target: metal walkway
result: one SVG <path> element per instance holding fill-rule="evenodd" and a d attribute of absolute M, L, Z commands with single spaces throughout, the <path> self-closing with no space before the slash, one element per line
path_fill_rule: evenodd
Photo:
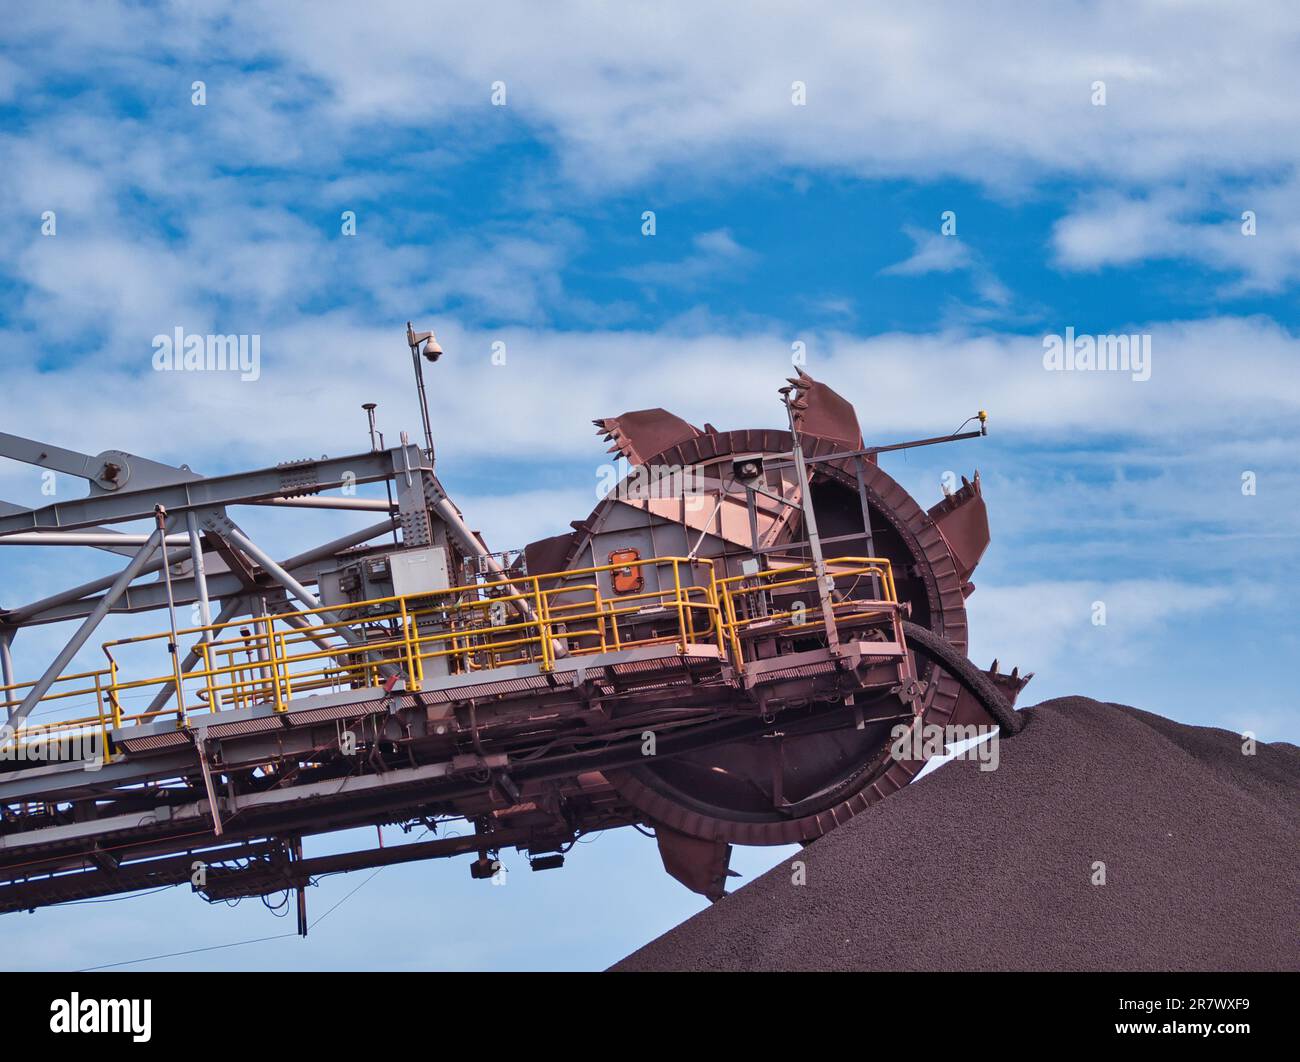
<path fill-rule="evenodd" d="M 633 821 L 600 772 L 637 762 L 649 727 L 665 752 L 702 747 L 761 729 L 769 700 L 796 688 L 802 697 L 898 684 L 907 660 L 890 564 L 870 557 L 828 560 L 828 576 L 846 590 L 869 578 L 882 588 L 881 601 L 842 596 L 832 607 L 845 639 L 838 659 L 823 649 L 768 660 L 747 649 L 778 636 L 797 639 L 823 627 L 812 566 L 800 565 L 718 580 L 709 561 L 665 557 L 550 574 L 517 576 L 438 591 L 190 628 L 105 643 L 106 668 L 61 677 L 15 734 L 0 768 L 0 911 L 189 881 L 210 900 L 300 886 L 315 873 L 373 865 L 373 851 L 299 867 L 302 836 L 363 825 L 436 819 L 446 807 L 483 812 L 472 835 L 437 839 L 427 854 L 481 853 L 512 843 L 536 854 L 563 848 L 552 813 L 531 815 L 527 791 L 539 781 L 565 780 L 566 796 L 608 827 Z M 653 588 L 610 597 L 600 589 L 614 573 Z M 130 694 L 170 698 L 163 708 L 131 713 L 122 704 Z M 31 682 L 0 688 L 0 708 L 21 704 Z M 558 757 L 545 753 L 561 741 L 570 752 Z M 195 664 L 185 671 L 180 652 L 187 647 Z M 856 641 L 852 632 L 870 629 L 872 640 Z"/>

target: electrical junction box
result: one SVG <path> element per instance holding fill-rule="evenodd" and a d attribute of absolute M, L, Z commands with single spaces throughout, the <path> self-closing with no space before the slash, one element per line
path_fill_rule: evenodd
<path fill-rule="evenodd" d="M 354 622 L 373 621 L 374 625 L 365 627 L 368 639 L 389 639 L 400 636 L 396 616 L 402 605 L 387 599 L 405 596 L 407 609 L 423 642 L 420 652 L 430 654 L 420 663 L 425 677 L 448 674 L 447 658 L 439 653 L 451 644 L 438 636 L 449 629 L 455 618 L 455 611 L 447 600 L 428 596 L 450 588 L 451 581 L 446 548 L 434 546 L 364 556 L 318 574 L 319 594 L 323 604 L 336 608 L 339 617 Z M 369 605 L 359 605 L 363 601 L 377 602 Z"/>
<path fill-rule="evenodd" d="M 415 614 L 416 627 L 421 637 L 435 636 L 447 630 L 455 615 L 454 610 L 448 610 L 449 601 L 447 597 L 419 600 L 420 596 L 450 589 L 451 581 L 447 552 L 443 547 L 432 546 L 393 553 L 388 556 L 393 595 L 407 598 L 407 608 Z M 446 675 L 449 670 L 447 657 L 431 654 L 421 665 L 426 678 Z M 420 646 L 421 651 L 433 654 L 450 648 L 450 643 L 436 638 Z"/>
<path fill-rule="evenodd" d="M 324 605 L 342 606 L 398 596 L 424 595 L 447 589 L 451 586 L 446 551 L 444 547 L 426 547 L 364 557 L 318 574 L 319 594 Z M 365 607 L 365 614 L 384 615 L 395 611 L 392 602 Z"/>
<path fill-rule="evenodd" d="M 390 554 L 387 558 L 391 572 L 392 592 L 395 596 L 407 596 L 425 594 L 449 589 L 450 582 L 446 551 L 443 547 L 427 547 Z"/>

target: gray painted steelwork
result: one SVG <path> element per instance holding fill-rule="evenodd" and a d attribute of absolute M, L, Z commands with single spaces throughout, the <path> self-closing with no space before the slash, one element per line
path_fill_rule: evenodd
<path fill-rule="evenodd" d="M 190 509 L 252 503 L 297 494 L 314 494 L 330 489 L 391 479 L 395 471 L 420 468 L 422 456 L 418 447 L 410 447 L 315 461 L 293 462 L 248 472 L 190 480 L 138 490 L 123 490 L 50 505 L 0 517 L 0 536 L 17 531 L 50 531 L 152 518 L 155 508 L 161 504 L 169 513 L 180 513 Z"/>

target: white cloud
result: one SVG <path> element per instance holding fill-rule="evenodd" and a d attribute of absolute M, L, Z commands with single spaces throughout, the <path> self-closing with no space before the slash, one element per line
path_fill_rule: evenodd
<path fill-rule="evenodd" d="M 732 5 L 703 3 L 638 15 L 622 9 L 504 3 L 483 9 L 431 9 L 382 0 L 363 9 L 341 2 L 314 6 L 310 20 L 284 5 L 250 5 L 230 14 L 249 39 L 331 88 L 329 107 L 342 121 L 421 121 L 484 111 L 493 80 L 506 81 L 513 111 L 562 147 L 574 177 L 592 182 L 634 179 L 658 167 L 700 162 L 715 171 L 720 157 L 756 164 L 838 166 L 870 175 L 955 173 L 983 182 L 1022 168 L 1148 180 L 1206 165 L 1234 172 L 1297 161 L 1300 117 L 1289 104 L 1299 83 L 1286 27 L 1295 25 L 1295 8 L 1280 2 L 1233 10 L 1161 3 L 1107 2 L 1057 10 L 1046 20 L 1013 8 L 809 5 L 762 5 L 741 17 Z M 792 81 L 808 84 L 807 106 L 791 106 Z M 1091 106 L 1092 82 L 1107 82 L 1107 106 Z M 1250 63 L 1224 64 L 1223 55 L 1250 55 Z"/>
<path fill-rule="evenodd" d="M 1237 273 L 1241 279 L 1225 287 L 1225 295 L 1278 291 L 1300 279 L 1300 217 L 1295 206 L 1300 200 L 1300 179 L 1294 176 L 1285 181 L 1220 188 L 1212 191 L 1168 188 L 1141 196 L 1111 191 L 1091 196 L 1054 226 L 1052 241 L 1057 263 L 1067 269 L 1094 270 L 1108 266 L 1130 266 L 1152 259 L 1189 259 L 1215 270 Z M 1254 234 L 1246 235 L 1247 212 L 1253 215 Z"/>
<path fill-rule="evenodd" d="M 913 252 L 908 258 L 887 267 L 880 272 L 884 275 L 916 276 L 936 272 L 949 272 L 965 270 L 971 267 L 973 258 L 970 248 L 955 235 L 947 236 L 912 225 L 905 225 L 903 230 L 913 242 Z"/>
<path fill-rule="evenodd" d="M 338 148 L 338 137 L 319 138 L 324 123 L 347 128 L 382 121 L 427 128 L 462 119 L 522 121 L 563 151 L 571 177 L 589 183 L 633 180 L 666 166 L 749 174 L 755 166 L 835 166 L 866 175 L 958 175 L 995 184 L 1039 173 L 1074 173 L 1144 183 L 1203 169 L 1239 174 L 1295 164 L 1300 150 L 1300 116 L 1292 105 L 1300 81 L 1291 46 L 1298 13 L 1288 2 L 1262 3 L 1239 9 L 1117 0 L 1055 10 L 1049 20 L 1013 7 L 865 5 L 758 5 L 741 14 L 729 3 L 701 3 L 642 14 L 581 4 L 498 3 L 489 8 L 429 7 L 385 0 L 363 6 L 333 0 L 311 4 L 252 3 L 233 8 L 208 1 L 156 13 L 127 4 L 36 6 L 14 15 L 10 36 L 36 45 L 57 37 L 59 46 L 41 54 L 44 69 L 81 70 L 92 57 L 108 75 L 146 76 L 150 90 L 169 87 L 187 98 L 191 77 L 211 81 L 206 120 L 287 164 Z M 508 108 L 491 109 L 491 84 L 499 79 L 508 85 Z M 807 106 L 791 104 L 791 82 L 807 83 Z M 1092 106 L 1092 85 L 1107 82 L 1107 106 Z M 241 59 L 269 66 L 250 75 L 236 65 Z M 155 43 L 146 59 L 137 46 L 146 37 Z"/>
<path fill-rule="evenodd" d="M 562 180 L 544 162 L 520 174 L 512 195 L 518 209 L 549 210 L 570 191 L 605 193 L 648 184 L 666 204 L 690 190 L 821 170 L 865 177 L 964 178 L 1012 200 L 1046 177 L 1081 178 L 1098 188 L 1056 230 L 1057 262 L 1070 269 L 1130 264 L 1150 256 L 1191 258 L 1242 276 L 1227 292 L 1279 290 L 1300 276 L 1300 222 L 1292 219 L 1300 161 L 1300 73 L 1289 46 L 1297 10 L 1280 1 L 1230 13 L 1210 6 L 1110 1 L 1031 18 L 1018 8 L 763 5 L 740 16 L 731 4 L 705 3 L 642 15 L 579 4 L 433 8 L 401 2 L 225 5 L 208 1 L 156 10 L 129 4 L 33 5 L 15 14 L 7 29 L 25 62 L 0 69 L 0 91 L 19 82 L 37 117 L 1 142 L 0 193 L 31 214 L 62 208 L 82 232 L 141 231 L 141 220 L 119 216 L 143 195 L 191 240 L 190 218 L 220 216 L 328 195 L 378 196 L 394 169 L 420 173 L 433 189 L 446 161 L 511 137 L 532 136 L 554 151 Z M 540 321 L 565 296 L 555 275 L 572 243 L 555 227 L 548 230 L 489 234 L 489 246 L 473 247 L 470 235 L 440 241 L 437 258 L 387 231 L 385 254 L 348 250 L 378 302 L 414 293 L 514 321 Z M 207 282 L 281 280 L 289 262 L 335 261 L 341 250 L 301 232 L 292 241 L 223 256 L 234 272 L 211 271 Z M 643 267 L 645 282 L 685 285 L 746 260 L 727 234 L 714 232 L 683 263 Z M 122 118 L 111 93 L 87 90 L 71 105 L 43 91 L 47 83 L 94 68 L 95 83 L 144 102 L 140 117 Z M 398 142 L 379 174 L 351 187 L 315 182 L 355 153 L 378 157 Z M 928 243 L 895 272 L 962 268 L 961 248 Z M 1006 307 L 1010 295 L 991 272 L 972 274 L 985 309 Z M 621 324 L 623 310 L 581 305 L 573 306 L 593 321 Z M 207 81 L 208 106 L 189 106 L 192 80 Z M 1239 235 L 1243 209 L 1259 215 L 1259 236 Z M 422 157 L 411 157 L 408 136 L 417 130 L 428 138 Z M 791 105 L 792 81 L 807 82 L 807 106 Z M 492 107 L 490 85 L 507 84 L 508 107 Z M 1095 80 L 1107 83 L 1107 106 L 1090 102 Z M 201 254 L 181 270 L 191 276 L 208 263 Z M 17 229 L 0 238 L 16 254 Z"/>
<path fill-rule="evenodd" d="M 692 252 L 677 261 L 654 261 L 623 270 L 621 275 L 635 282 L 655 286 L 690 288 L 717 278 L 721 274 L 732 276 L 747 269 L 758 257 L 755 253 L 739 244 L 727 229 L 717 229 L 692 236 Z"/>
<path fill-rule="evenodd" d="M 1004 308 L 1011 302 L 1011 293 L 981 257 L 955 235 L 945 235 L 909 224 L 903 226 L 903 230 L 913 243 L 913 251 L 910 256 L 881 270 L 881 276 L 919 276 L 934 273 L 968 272 L 979 299 L 993 307 Z M 987 316 L 987 310 L 983 313 L 966 313 L 970 317 Z"/>
<path fill-rule="evenodd" d="M 1212 429 L 1217 441 L 1269 439 L 1287 431 L 1300 413 L 1300 339 L 1269 321 L 1247 317 L 1143 325 L 1116 322 L 1116 330 L 1152 332 L 1152 378 L 1135 383 L 1127 373 L 1045 371 L 1041 336 L 962 333 L 808 336 L 808 369 L 857 404 L 869 441 L 950 430 L 981 407 L 991 411 L 991 431 L 1013 440 L 1126 438 L 1134 447 Z M 78 437 L 48 440 L 95 451 L 113 445 L 197 463 L 300 455 L 303 447 L 344 453 L 364 436 L 359 402 L 375 400 L 390 438 L 415 422 L 409 358 L 400 326 L 377 330 L 341 313 L 273 321 L 269 312 L 262 318 L 262 378 L 253 384 L 205 373 L 156 373 L 151 368 L 153 330 L 130 323 L 105 335 L 105 349 L 83 353 L 46 372 L 21 359 L 33 342 L 13 333 L 3 338 L 11 354 L 6 376 L 9 430 L 42 438 L 55 426 Z M 706 419 L 724 428 L 780 425 L 774 387 L 789 371 L 790 337 L 769 332 L 563 331 L 517 327 L 475 331 L 441 316 L 432 322 L 448 355 L 427 371 L 440 451 L 458 458 L 592 459 L 600 455 L 589 424 L 592 418 L 660 404 L 699 424 Z M 67 396 L 83 390 L 95 396 L 69 422 Z M 492 363 L 495 341 L 505 342 L 505 364 Z M 149 409 L 149 418 L 122 417 L 125 409 Z"/>
<path fill-rule="evenodd" d="M 969 599 L 973 640 L 971 656 L 983 667 L 997 654 L 1005 664 L 1031 660 L 1033 671 L 1069 670 L 1080 671 L 1081 667 L 1131 664 L 1142 659 L 1161 640 L 1167 626 L 1175 620 L 1197 616 L 1244 600 L 1241 590 L 1227 585 L 1207 585 L 1167 579 L 1140 579 L 1108 581 L 1094 580 L 1048 580 L 1009 586 L 983 586 Z M 1093 623 L 1096 605 L 1104 605 L 1104 624 Z"/>
<path fill-rule="evenodd" d="M 588 484 L 576 482 L 566 488 L 550 489 L 526 489 L 500 494 L 459 494 L 456 499 L 473 529 L 481 531 L 486 541 L 494 544 L 494 548 L 512 548 L 569 531 L 570 521 L 585 518 L 596 505 L 598 481 L 593 473 Z"/>

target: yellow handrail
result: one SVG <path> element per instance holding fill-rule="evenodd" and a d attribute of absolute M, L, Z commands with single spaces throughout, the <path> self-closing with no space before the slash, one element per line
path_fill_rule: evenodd
<path fill-rule="evenodd" d="M 758 624 L 782 623 L 795 633 L 821 623 L 816 606 L 797 619 L 795 609 L 771 608 L 777 597 L 817 583 L 811 564 L 787 565 L 747 575 L 718 578 L 712 560 L 669 556 L 587 567 L 569 571 L 509 577 L 424 593 L 398 595 L 183 629 L 177 637 L 195 640 L 196 668 L 183 674 L 175 657 L 167 674 L 121 679 L 121 652 L 172 637 L 168 631 L 105 642 L 106 668 L 61 676 L 40 705 L 83 697 L 93 701 L 93 715 L 27 724 L 18 733 L 29 738 L 97 729 L 104 735 L 173 712 L 181 726 L 187 721 L 186 684 L 192 684 L 190 710 L 197 702 L 211 712 L 265 702 L 281 713 L 306 692 L 380 683 L 384 668 L 397 668 L 411 690 L 421 688 L 429 661 L 443 660 L 450 672 L 470 672 L 524 662 L 552 671 L 559 655 L 578 656 L 655 644 L 672 645 L 684 653 L 690 645 L 715 643 L 720 656 L 739 669 L 744 667 L 744 635 Z M 877 578 L 882 592 L 880 601 L 846 597 L 831 606 L 837 618 L 870 616 L 896 608 L 897 596 L 890 562 L 884 558 L 838 557 L 825 561 L 832 580 Z M 605 593 L 599 575 L 632 567 L 656 570 L 655 587 L 631 593 Z M 122 697 L 170 687 L 177 706 L 132 714 L 123 711 Z M 0 712 L 17 706 L 34 681 L 0 687 Z"/>

